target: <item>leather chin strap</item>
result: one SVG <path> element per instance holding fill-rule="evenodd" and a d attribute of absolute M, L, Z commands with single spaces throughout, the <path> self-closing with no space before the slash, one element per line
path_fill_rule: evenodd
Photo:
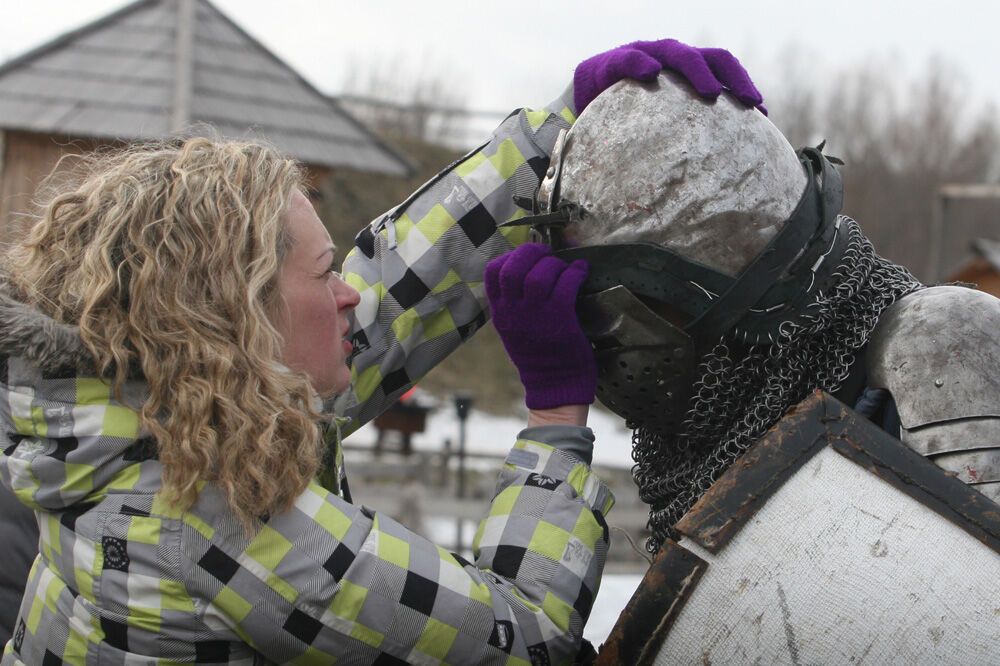
<path fill-rule="evenodd" d="M 683 330 L 697 343 L 711 344 L 736 327 L 766 339 L 777 332 L 778 325 L 795 315 L 815 291 L 828 285 L 846 247 L 845 234 L 839 234 L 838 214 L 842 206 L 843 192 L 840 175 L 818 148 L 804 148 L 797 153 L 807 174 L 807 187 L 790 218 L 762 252 L 735 278 L 683 257 L 664 247 L 648 243 L 588 246 L 561 250 L 555 254 L 568 261 L 583 258 L 591 265 L 590 276 L 583 288 L 583 293 L 595 293 L 621 284 L 637 295 L 666 303 L 688 315 L 690 320 Z M 581 214 L 577 208 L 565 205 L 555 213 L 519 219 L 516 223 L 565 225 L 569 217 Z"/>

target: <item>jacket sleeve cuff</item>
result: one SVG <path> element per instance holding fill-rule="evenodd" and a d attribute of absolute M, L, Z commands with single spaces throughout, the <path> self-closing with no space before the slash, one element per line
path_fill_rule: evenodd
<path fill-rule="evenodd" d="M 567 483 L 584 502 L 594 510 L 605 516 L 614 505 L 615 499 L 611 491 L 588 466 L 575 454 L 555 448 L 549 444 L 528 439 L 519 438 L 505 460 L 505 468 L 523 473 L 527 471 L 529 479 L 536 477 L 539 483 L 546 478 Z"/>
<path fill-rule="evenodd" d="M 519 433 L 518 440 L 532 440 L 575 455 L 588 465 L 592 464 L 593 450 L 595 436 L 590 428 L 583 426 L 559 425 L 544 425 L 526 428 Z"/>

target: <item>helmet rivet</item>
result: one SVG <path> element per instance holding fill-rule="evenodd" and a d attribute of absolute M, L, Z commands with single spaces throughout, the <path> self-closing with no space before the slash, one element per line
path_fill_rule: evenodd
<path fill-rule="evenodd" d="M 934 382 L 935 387 L 940 388 L 944 385 L 944 381 L 941 379 L 936 379 Z"/>
<path fill-rule="evenodd" d="M 555 168 L 551 166 L 547 169 L 546 175 L 548 178 L 552 178 L 554 176 L 555 172 Z"/>

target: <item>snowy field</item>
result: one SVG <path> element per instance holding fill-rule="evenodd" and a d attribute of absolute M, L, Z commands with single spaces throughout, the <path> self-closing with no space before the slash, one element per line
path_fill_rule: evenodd
<path fill-rule="evenodd" d="M 526 423 L 527 415 L 507 416 L 496 416 L 472 409 L 467 422 L 467 451 L 475 453 L 488 453 L 500 456 L 505 455 Z M 596 437 L 594 459 L 594 464 L 612 467 L 625 468 L 631 467 L 631 431 L 627 430 L 622 419 L 607 412 L 591 407 L 588 425 L 594 432 Z M 413 449 L 427 451 L 441 450 L 444 440 L 450 439 L 457 448 L 459 423 L 454 406 L 449 401 L 443 403 L 429 414 L 425 433 L 413 435 Z M 373 443 L 376 437 L 375 427 L 369 423 L 350 436 L 346 444 L 359 445 Z"/>
<path fill-rule="evenodd" d="M 631 574 L 609 574 L 604 576 L 599 592 L 594 604 L 590 618 L 584 630 L 584 636 L 597 648 L 606 640 L 623 609 L 640 583 L 642 576 Z"/>

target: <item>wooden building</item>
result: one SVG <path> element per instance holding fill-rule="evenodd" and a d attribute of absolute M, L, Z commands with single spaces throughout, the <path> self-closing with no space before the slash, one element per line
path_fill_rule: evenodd
<path fill-rule="evenodd" d="M 23 229 L 37 186 L 64 154 L 85 151 L 104 145 L 155 139 L 177 134 L 210 132 L 230 138 L 262 138 L 305 165 L 313 186 L 334 168 L 393 175 L 408 175 L 411 169 L 403 158 L 212 5 L 208 0 L 139 0 L 96 21 L 64 35 L 0 66 L 0 242 L 10 240 Z"/>
<path fill-rule="evenodd" d="M 948 281 L 956 281 L 974 284 L 981 290 L 1000 298 L 1000 241 L 985 239 L 980 238 L 972 242 L 972 257 L 958 269 L 949 275 Z"/>

